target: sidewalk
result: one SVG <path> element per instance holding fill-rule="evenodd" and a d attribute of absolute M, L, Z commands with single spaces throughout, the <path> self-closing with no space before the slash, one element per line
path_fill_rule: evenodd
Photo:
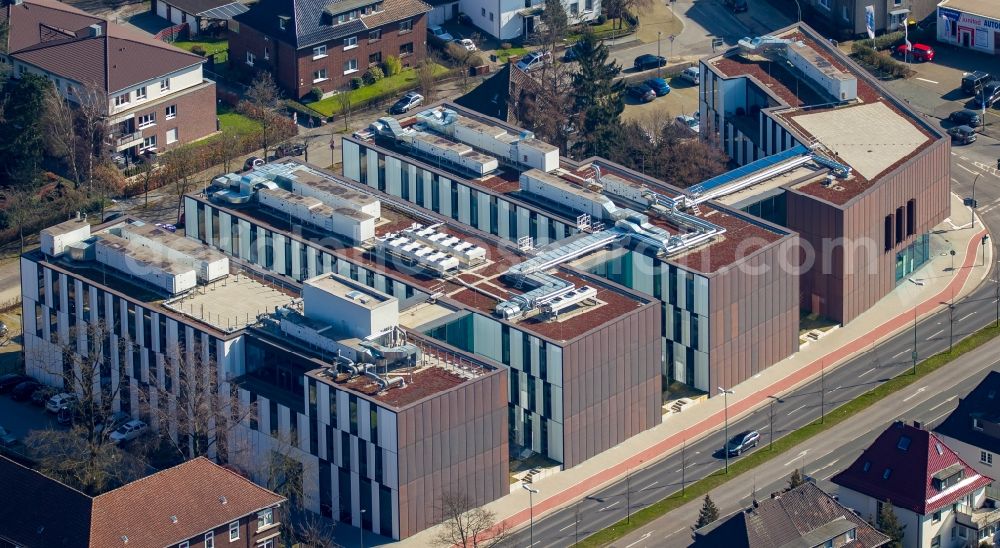
<path fill-rule="evenodd" d="M 985 260 L 979 256 L 981 239 L 987 232 L 978 218 L 974 227 L 970 226 L 971 213 L 958 196 L 952 195 L 952 219 L 946 219 L 931 236 L 932 260 L 861 316 L 734 388 L 736 394 L 729 397 L 729 418 L 733 419 L 765 404 L 769 395 L 784 393 L 818 376 L 823 368 L 831 368 L 853 356 L 870 349 L 876 342 L 913 326 L 914 314 L 924 317 L 944 308 L 949 300 L 958 299 L 970 293 L 988 276 L 993 253 L 988 245 Z M 535 519 L 581 498 L 597 488 L 623 477 L 628 469 L 634 471 L 679 449 L 683 442 L 698 439 L 720 427 L 724 419 L 723 398 L 713 398 L 693 406 L 681 414 L 667 416 L 662 424 L 571 469 L 563 471 L 534 483 L 541 495 L 533 507 Z M 489 504 L 487 508 L 515 528 L 527 525 L 529 518 L 528 493 L 518 488 L 511 494 Z M 431 528 L 398 543 L 402 546 L 430 546 L 438 528 Z M 950 249 L 956 250 L 955 270 L 951 270 L 952 260 Z"/>

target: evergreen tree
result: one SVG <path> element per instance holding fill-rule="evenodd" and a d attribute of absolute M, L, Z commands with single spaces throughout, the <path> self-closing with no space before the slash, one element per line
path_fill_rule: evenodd
<path fill-rule="evenodd" d="M 706 493 L 703 506 L 699 513 L 699 517 L 694 527 L 695 530 L 699 529 L 710 524 L 719 518 L 719 512 L 717 506 Z"/>
<path fill-rule="evenodd" d="M 551 48 L 556 43 L 562 40 L 566 35 L 569 28 L 569 24 L 566 9 L 561 0 L 545 0 L 543 10 L 540 18 L 544 28 L 540 31 L 540 41 L 546 46 Z"/>
<path fill-rule="evenodd" d="M 47 79 L 27 72 L 18 78 L 11 78 L 6 81 L 1 93 L 4 117 L 0 122 L 0 170 L 0 186 L 33 187 L 38 177 L 44 146 L 43 124 L 45 109 L 45 93 L 51 85 Z"/>
<path fill-rule="evenodd" d="M 890 548 L 902 548 L 903 542 L 905 525 L 900 522 L 894 511 L 891 501 L 887 500 L 882 504 L 877 521 L 877 526 L 880 531 L 887 535 L 890 539 L 888 546 Z"/>
<path fill-rule="evenodd" d="M 615 79 L 621 73 L 621 67 L 613 62 L 608 62 L 609 49 L 597 40 L 593 33 L 587 32 L 575 46 L 578 57 L 578 70 L 573 77 L 573 111 L 579 139 L 573 146 L 573 152 L 579 157 L 586 157 L 594 155 L 607 156 L 618 132 L 620 123 L 619 118 L 624 109 L 624 99 L 625 81 Z"/>
<path fill-rule="evenodd" d="M 791 475 L 788 480 L 788 488 L 785 490 L 791 490 L 802 485 L 805 481 L 799 469 L 795 469 Z"/>

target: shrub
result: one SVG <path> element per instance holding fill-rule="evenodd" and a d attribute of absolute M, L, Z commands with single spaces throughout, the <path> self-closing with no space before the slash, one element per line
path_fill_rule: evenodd
<path fill-rule="evenodd" d="M 509 50 L 513 47 L 511 43 L 509 42 L 503 42 L 500 46 L 502 50 Z"/>
<path fill-rule="evenodd" d="M 862 63 L 883 74 L 889 77 L 896 78 L 905 77 L 909 72 L 909 68 L 905 65 L 886 55 L 878 53 L 868 45 L 859 41 L 852 44 L 852 56 Z"/>
<path fill-rule="evenodd" d="M 597 17 L 595 22 L 597 26 L 605 24 L 607 22 L 607 18 L 605 14 L 602 13 Z"/>
<path fill-rule="evenodd" d="M 207 55 L 206 54 L 206 49 L 202 46 L 198 44 L 195 45 L 191 47 L 191 52 L 198 55 L 203 56 Z"/>
<path fill-rule="evenodd" d="M 362 87 L 364 83 L 362 78 L 358 77 L 357 77 L 350 79 L 350 84 L 352 89 L 358 89 Z"/>
<path fill-rule="evenodd" d="M 904 37 L 904 31 L 885 33 L 884 35 L 878 36 L 874 39 L 874 46 L 876 50 L 879 50 L 894 46 L 903 41 Z"/>
<path fill-rule="evenodd" d="M 314 101 L 318 101 L 322 99 L 324 94 L 323 90 L 318 87 L 313 87 L 310 92 L 311 98 Z"/>
<path fill-rule="evenodd" d="M 486 64 L 482 56 L 478 53 L 475 53 L 468 57 L 467 63 L 469 67 L 477 67 Z"/>
<path fill-rule="evenodd" d="M 385 76 L 381 68 L 377 65 L 376 65 L 369 68 L 365 73 L 363 77 L 366 85 L 370 85 L 380 80 Z"/>
<path fill-rule="evenodd" d="M 383 64 L 383 68 L 385 76 L 395 76 L 400 73 L 402 68 L 402 64 L 399 58 L 395 56 L 389 55 L 385 60 Z"/>

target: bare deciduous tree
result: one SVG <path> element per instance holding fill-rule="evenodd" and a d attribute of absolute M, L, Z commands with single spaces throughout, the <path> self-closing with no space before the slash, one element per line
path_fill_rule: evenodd
<path fill-rule="evenodd" d="M 53 334 L 59 356 L 45 354 L 40 349 L 37 363 L 50 364 L 42 368 L 51 378 L 61 382 L 64 391 L 76 394 L 77 401 L 71 411 L 74 419 L 72 429 L 33 431 L 24 442 L 45 473 L 50 474 L 90 494 L 96 494 L 141 477 L 145 466 L 140 459 L 121 451 L 109 437 L 108 426 L 114 417 L 116 404 L 128 398 L 122 391 L 125 385 L 126 371 L 124 359 L 120 360 L 117 371 L 112 371 L 112 358 L 104 352 L 114 352 L 123 357 L 132 352 L 126 331 L 117 345 L 108 344 L 114 331 L 102 321 L 92 322 L 80 321 L 63 341 Z"/>
<path fill-rule="evenodd" d="M 333 535 L 334 531 L 334 527 L 332 524 L 324 523 L 320 517 L 310 513 L 302 518 L 299 524 L 296 525 L 294 535 L 298 541 L 299 545 L 305 548 L 340 548 L 339 544 L 335 542 Z"/>
<path fill-rule="evenodd" d="M 66 165 L 69 169 L 75 183 L 78 187 L 82 183 L 79 168 L 78 154 L 80 150 L 79 137 L 77 131 L 77 117 L 74 109 L 63 97 L 57 87 L 53 85 L 46 91 L 45 102 L 44 128 L 48 147 L 54 155 L 64 159 Z"/>
<path fill-rule="evenodd" d="M 477 507 L 468 496 L 462 493 L 448 492 L 441 497 L 441 508 L 443 519 L 441 530 L 435 540 L 436 544 L 443 546 L 459 546 L 465 548 L 488 548 L 500 545 L 510 537 L 511 530 L 509 525 L 506 521 L 497 523 L 496 517 L 494 513 L 482 507 Z"/>
<path fill-rule="evenodd" d="M 350 92 L 342 89 L 336 96 L 344 123 L 344 129 L 345 131 L 349 130 L 350 119 L 352 111 L 352 102 Z"/>
<path fill-rule="evenodd" d="M 615 28 L 622 28 L 622 23 L 621 19 L 627 14 L 634 14 L 641 13 L 651 8 L 653 4 L 653 0 L 610 0 L 607 6 L 608 16 L 618 20 L 615 24 Z"/>
<path fill-rule="evenodd" d="M 229 173 L 232 162 L 242 151 L 241 146 L 246 136 L 244 133 L 233 129 L 226 129 L 217 137 L 213 146 L 213 157 L 214 163 L 223 165 L 225 173 Z"/>
<path fill-rule="evenodd" d="M 251 108 L 244 108 L 246 114 L 260 123 L 262 127 L 262 142 L 265 160 L 267 159 L 269 146 L 276 129 L 278 115 L 275 110 L 281 97 L 281 93 L 269 72 L 263 70 L 254 80 L 245 95 L 245 102 Z"/>
<path fill-rule="evenodd" d="M 76 104 L 75 108 L 78 145 L 79 149 L 76 156 L 81 164 L 81 179 L 88 184 L 93 181 L 95 171 L 100 164 L 105 161 L 110 151 L 111 133 L 108 123 L 109 107 L 107 95 L 103 90 L 91 85 L 73 88 L 73 96 Z"/>
<path fill-rule="evenodd" d="M 174 351 L 164 360 L 162 378 L 150 379 L 148 392 L 140 393 L 140 404 L 145 414 L 160 426 L 161 431 L 172 433 L 165 436 L 166 441 L 176 452 L 179 458 L 188 460 L 203 456 L 209 456 L 217 451 L 219 455 L 228 455 L 230 434 L 240 423 L 256 418 L 256 405 L 240 406 L 236 384 L 223 385 L 219 381 L 220 374 L 216 363 L 204 348 L 196 347 L 189 351 Z"/>
<path fill-rule="evenodd" d="M 426 102 L 432 101 L 437 89 L 437 78 L 435 75 L 434 64 L 428 60 L 425 60 L 418 65 L 416 72 L 419 88 Z"/>
<path fill-rule="evenodd" d="M 562 155 L 568 152 L 570 137 L 575 129 L 570 121 L 573 117 L 572 72 L 568 65 L 556 62 L 543 65 L 542 69 L 536 72 L 536 78 L 526 79 L 521 87 L 511 98 L 514 103 L 511 109 L 515 117 L 521 124 L 535 132 L 538 138 L 559 148 Z"/>
<path fill-rule="evenodd" d="M 24 253 L 25 243 L 24 231 L 36 214 L 38 200 L 35 190 L 31 188 L 3 188 L 2 192 L 4 199 L 3 215 L 9 228 L 16 228 L 18 233 L 20 249 L 20 253 Z"/>
<path fill-rule="evenodd" d="M 173 194 L 177 199 L 177 214 L 179 219 L 183 202 L 183 198 L 197 183 L 196 177 L 197 173 L 194 160 L 194 148 L 182 146 L 172 150 L 165 155 L 161 175 L 170 186 Z"/>

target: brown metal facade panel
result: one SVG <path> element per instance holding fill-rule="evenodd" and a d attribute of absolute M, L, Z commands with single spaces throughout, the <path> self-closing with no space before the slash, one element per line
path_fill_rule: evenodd
<path fill-rule="evenodd" d="M 793 266 L 799 237 L 790 235 L 777 244 L 764 249 L 709 279 L 709 383 L 711 394 L 715 395 L 718 386 L 730 387 L 742 382 L 798 350 L 798 334 L 799 312 L 798 292 L 799 276 Z"/>
<path fill-rule="evenodd" d="M 563 354 L 563 407 L 564 411 L 563 462 L 566 468 L 572 467 L 624 441 L 630 437 L 660 423 L 661 392 L 659 335 L 661 317 L 658 303 L 650 303 L 565 346 Z"/>
<path fill-rule="evenodd" d="M 788 193 L 788 227 L 799 232 L 804 244 L 802 259 L 809 267 L 801 276 L 801 308 L 846 324 L 872 306 L 895 287 L 895 255 L 914 242 L 917 237 L 927 232 L 950 215 L 950 143 L 943 138 L 893 174 L 879 181 L 874 188 L 841 208 L 819 199 L 792 191 Z M 896 238 L 896 217 L 901 210 L 904 216 L 910 199 L 915 201 L 915 229 L 911 235 Z M 890 245 L 886 250 L 885 221 L 890 215 L 892 231 Z M 909 225 L 904 217 L 901 226 L 906 231 Z"/>
<path fill-rule="evenodd" d="M 440 509 L 443 494 L 454 492 L 466 495 L 478 507 L 506 494 L 509 467 L 506 399 L 494 395 L 507 393 L 507 371 L 499 369 L 435 397 L 429 398 L 397 413 L 398 433 L 400 536 L 405 538 L 441 521 Z"/>

